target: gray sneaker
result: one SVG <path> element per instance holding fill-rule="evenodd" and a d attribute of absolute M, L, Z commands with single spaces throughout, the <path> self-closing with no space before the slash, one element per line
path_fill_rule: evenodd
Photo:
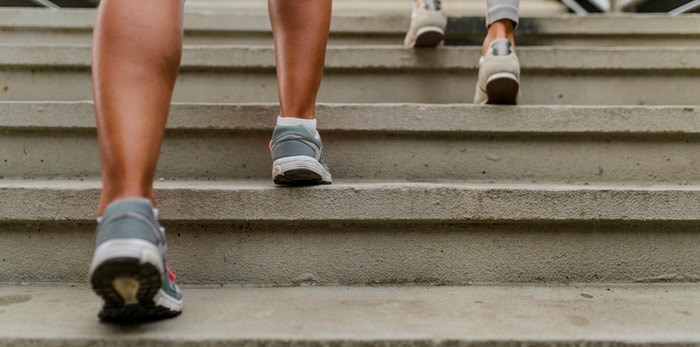
<path fill-rule="evenodd" d="M 447 17 L 442 10 L 440 0 L 419 0 L 414 2 L 409 29 L 404 40 L 404 46 L 408 48 L 421 47 L 435 47 L 441 44 L 444 38 L 447 24 Z"/>
<path fill-rule="evenodd" d="M 479 73 L 474 100 L 474 104 L 490 104 L 513 105 L 517 104 L 519 97 L 520 75 L 520 66 L 518 58 L 512 48 L 511 42 L 506 39 L 498 39 L 491 42 L 487 55 L 482 57 L 479 64 Z"/>
<path fill-rule="evenodd" d="M 275 184 L 294 186 L 325 184 L 330 184 L 332 180 L 328 166 L 324 162 L 322 152 L 323 148 L 320 136 L 312 133 L 305 126 L 275 126 L 273 133 L 270 148 L 273 162 L 272 169 L 272 176 Z"/>
<path fill-rule="evenodd" d="M 176 316 L 182 312 L 182 294 L 175 282 L 175 276 L 166 266 L 166 247 L 165 230 L 158 224 L 156 213 L 148 199 L 123 199 L 111 203 L 99 219 L 95 237 L 96 247 L 89 273 L 90 282 L 93 289 L 106 302 L 98 315 L 101 320 L 115 322 L 137 322 L 157 320 Z"/>

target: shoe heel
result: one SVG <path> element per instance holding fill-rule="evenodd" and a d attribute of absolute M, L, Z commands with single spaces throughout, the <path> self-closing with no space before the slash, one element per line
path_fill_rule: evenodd
<path fill-rule="evenodd" d="M 519 87 L 519 83 L 515 75 L 508 73 L 499 73 L 490 77 L 486 85 L 487 104 L 500 105 L 516 105 L 518 101 Z"/>
<path fill-rule="evenodd" d="M 151 303 L 162 285 L 163 274 L 153 265 L 140 263 L 139 259 L 129 258 L 115 258 L 104 262 L 94 270 L 90 279 L 91 285 L 96 294 L 103 298 L 105 302 L 105 307 L 117 308 L 140 303 Z"/>
<path fill-rule="evenodd" d="M 143 264 L 150 264 L 156 268 L 161 272 L 165 271 L 163 261 L 159 249 L 153 244 L 147 241 L 139 239 L 117 239 L 106 241 L 96 248 L 91 267 L 91 274 L 100 264 L 113 259 L 134 259 Z"/>
<path fill-rule="evenodd" d="M 303 156 L 295 156 L 278 159 L 273 162 L 272 174 L 274 183 L 280 185 L 297 186 L 301 186 L 321 184 L 331 184 L 331 175 L 323 166 L 323 165 L 314 158 Z"/>
<path fill-rule="evenodd" d="M 440 45 L 444 38 L 444 30 L 438 27 L 434 26 L 427 26 L 429 27 L 424 27 L 418 30 L 416 36 L 416 42 L 414 47 L 436 47 Z"/>
<path fill-rule="evenodd" d="M 137 279 L 129 277 L 117 277 L 112 282 L 112 287 L 123 300 L 125 305 L 130 305 L 139 303 L 138 294 L 141 284 Z"/>
<path fill-rule="evenodd" d="M 128 305 L 151 300 L 157 293 L 160 288 L 163 279 L 164 267 L 158 248 L 154 245 L 146 241 L 137 239 L 118 239 L 105 242 L 98 247 L 95 251 L 90 272 L 90 282 L 94 291 L 105 300 L 105 306 L 112 307 L 122 307 Z"/>

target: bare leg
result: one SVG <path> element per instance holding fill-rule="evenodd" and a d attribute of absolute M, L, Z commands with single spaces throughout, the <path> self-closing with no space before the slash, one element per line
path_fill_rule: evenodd
<path fill-rule="evenodd" d="M 513 48 L 515 47 L 514 34 L 515 23 L 508 19 L 503 19 L 493 23 L 489 26 L 487 35 L 483 43 L 482 50 L 482 55 L 486 55 L 490 44 L 493 40 L 500 39 L 508 39 L 513 44 Z"/>
<path fill-rule="evenodd" d="M 483 44 L 482 56 L 487 55 L 489 44 L 493 41 L 499 39 L 508 39 L 514 48 L 514 37 L 513 32 L 519 20 L 519 4 L 520 0 L 486 0 L 487 8 L 486 21 L 488 32 Z"/>
<path fill-rule="evenodd" d="M 486 21 L 488 32 L 482 46 L 482 57 L 479 62 L 479 74 L 474 99 L 474 104 L 493 104 L 514 105 L 518 103 L 520 92 L 520 66 L 518 58 L 514 51 L 514 32 L 519 20 L 519 0 L 486 0 L 487 6 L 487 12 Z"/>
<path fill-rule="evenodd" d="M 112 201 L 119 198 L 140 197 L 150 198 L 155 203 L 152 187 L 153 177 L 161 145 L 173 89 L 181 57 L 183 4 L 176 0 L 102 0 L 94 33 L 93 56 L 93 81 L 103 185 L 98 214 Z"/>
<path fill-rule="evenodd" d="M 275 47 L 278 88 L 282 116 L 310 119 L 315 118 L 315 103 L 322 76 L 331 17 L 331 0 L 268 0 L 270 18 L 272 25 Z"/>

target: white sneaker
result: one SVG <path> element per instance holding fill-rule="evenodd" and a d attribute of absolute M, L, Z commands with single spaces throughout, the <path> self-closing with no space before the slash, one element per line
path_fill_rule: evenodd
<path fill-rule="evenodd" d="M 509 40 L 505 39 L 499 39 L 491 42 L 486 56 L 481 57 L 479 65 L 479 73 L 474 100 L 474 104 L 490 104 L 513 105 L 517 104 L 519 99 L 520 64 Z"/>
<path fill-rule="evenodd" d="M 447 24 L 447 18 L 442 10 L 440 0 L 418 0 L 414 2 L 410 26 L 404 41 L 404 46 L 408 48 L 421 47 L 435 47 L 441 44 L 444 38 Z"/>

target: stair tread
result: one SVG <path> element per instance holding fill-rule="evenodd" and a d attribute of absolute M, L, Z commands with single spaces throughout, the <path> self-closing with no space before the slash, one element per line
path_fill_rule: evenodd
<path fill-rule="evenodd" d="M 700 48 L 679 47 L 521 47 L 518 51 L 522 70 L 592 70 L 598 73 L 606 70 L 627 71 L 647 70 L 656 72 L 664 70 L 687 71 L 696 71 L 700 69 Z M 339 46 L 329 47 L 326 54 L 326 69 L 407 69 L 428 70 L 477 69 L 481 48 L 477 47 L 447 47 L 437 50 L 424 50 L 420 51 L 408 50 L 398 45 L 380 45 L 376 46 Z M 182 69 L 274 69 L 273 46 L 227 45 L 215 46 L 186 46 L 183 52 Z M 0 66 L 26 67 L 77 68 L 89 68 L 91 64 L 91 47 L 87 45 L 66 46 L 30 45 L 7 44 L 0 46 Z"/>
<path fill-rule="evenodd" d="M 160 199 L 163 220 L 188 221 L 269 222 L 350 222 L 383 223 L 408 222 L 438 223 L 549 222 L 639 222 L 643 221 L 666 222 L 697 222 L 700 218 L 696 212 L 700 209 L 700 185 L 665 185 L 643 186 L 613 184 L 579 185 L 555 184 L 487 184 L 456 182 L 429 183 L 421 182 L 337 182 L 333 185 L 302 188 L 280 188 L 266 181 L 170 181 L 156 182 L 156 194 Z M 93 221 L 100 185 L 98 180 L 0 180 L 0 221 Z"/>
<path fill-rule="evenodd" d="M 562 106 L 533 105 L 514 107 L 489 107 L 467 104 L 322 104 L 316 106 L 320 130 L 326 131 L 382 132 L 405 133 L 510 133 L 553 134 L 690 135 L 700 134 L 700 108 L 693 106 Z M 175 130 L 270 131 L 279 109 L 276 103 L 176 103 L 171 106 L 167 128 Z M 0 129 L 95 129 L 93 102 L 88 101 L 66 102 L 24 102 L 0 101 Z"/>
<path fill-rule="evenodd" d="M 625 285 L 585 284 L 587 285 L 430 287 L 406 286 L 374 287 L 291 287 L 287 288 L 215 287 L 184 287 L 186 306 L 181 317 L 154 324 L 116 327 L 99 323 L 96 316 L 100 300 L 85 286 L 8 285 L 0 286 L 0 346 L 13 345 L 69 344 L 73 346 L 108 345 L 138 341 L 140 345 L 173 345 L 187 343 L 226 345 L 289 343 L 299 346 L 338 343 L 350 346 L 384 343 L 395 345 L 437 345 L 456 342 L 466 346 L 524 343 L 563 345 L 607 346 L 613 343 L 678 345 L 700 343 L 700 286 L 696 284 L 634 284 Z"/>
<path fill-rule="evenodd" d="M 361 14 L 370 13 L 395 13 L 410 12 L 411 7 L 410 2 L 391 0 L 354 0 L 352 1 L 335 1 L 333 4 L 333 9 L 335 13 L 357 13 Z M 262 2 L 246 0 L 225 0 L 223 1 L 200 0 L 186 2 L 186 9 L 215 11 L 220 12 L 232 11 L 233 12 L 243 12 L 264 13 L 267 9 L 266 3 Z M 555 1 L 547 0 L 530 0 L 521 4 L 520 11 L 521 14 L 556 14 L 565 13 L 567 10 L 565 6 Z M 484 1 L 475 1 L 457 1 L 447 2 L 443 7 L 449 13 L 481 15 L 485 13 L 486 6 Z"/>
<path fill-rule="evenodd" d="M 673 16 L 654 14 L 621 14 L 613 16 L 585 16 L 567 15 L 523 17 L 517 35 L 541 34 L 572 35 L 589 35 L 593 34 L 607 36 L 624 34 L 629 35 L 700 35 L 700 28 L 697 24 L 697 18 L 693 16 Z M 65 9 L 60 11 L 51 11 L 31 9 L 0 9 L 0 28 L 5 27 L 17 30 L 22 28 L 36 30 L 42 29 L 63 30 L 91 30 L 94 24 L 96 12 L 92 10 Z M 271 32 L 269 17 L 265 14 L 251 14 L 204 12 L 187 12 L 185 16 L 185 30 L 199 33 L 203 31 L 224 32 L 230 31 Z M 381 34 L 405 34 L 409 21 L 410 8 L 405 14 L 378 14 L 358 15 L 335 13 L 331 25 L 331 32 Z M 454 32 L 483 32 L 484 28 L 480 26 L 461 26 L 447 30 Z M 453 24 L 462 24 L 466 20 L 472 20 L 481 17 L 452 17 Z"/>

